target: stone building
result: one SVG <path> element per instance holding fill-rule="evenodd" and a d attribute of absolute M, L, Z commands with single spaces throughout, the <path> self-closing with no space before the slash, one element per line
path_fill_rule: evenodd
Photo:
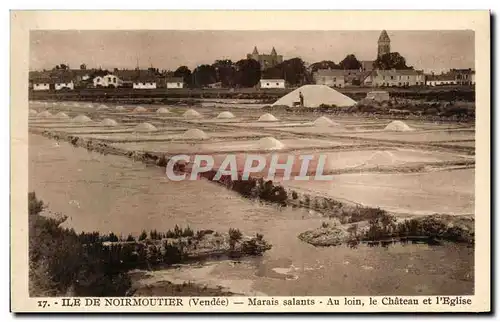
<path fill-rule="evenodd" d="M 259 54 L 257 47 L 253 47 L 255 48 L 251 54 L 247 54 L 247 59 L 253 59 L 259 62 L 261 67 L 261 71 L 266 69 L 271 68 L 283 62 L 283 57 L 282 55 L 278 55 L 274 47 L 273 46 L 272 50 L 270 54 Z"/>
<path fill-rule="evenodd" d="M 386 31 L 384 30 L 383 30 L 380 35 L 378 41 L 378 48 L 377 57 L 380 57 L 391 52 L 390 43 L 390 39 Z"/>

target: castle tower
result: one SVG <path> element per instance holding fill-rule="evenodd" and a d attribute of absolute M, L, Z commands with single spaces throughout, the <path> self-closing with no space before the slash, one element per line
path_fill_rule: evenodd
<path fill-rule="evenodd" d="M 380 57 L 384 55 L 390 53 L 390 39 L 386 31 L 384 30 L 383 30 L 380 35 L 379 39 L 378 40 L 378 50 L 377 57 Z"/>

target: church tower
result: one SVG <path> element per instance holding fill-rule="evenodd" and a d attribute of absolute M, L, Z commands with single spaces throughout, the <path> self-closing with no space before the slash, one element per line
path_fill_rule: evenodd
<path fill-rule="evenodd" d="M 384 55 L 390 53 L 390 39 L 386 31 L 384 30 L 383 30 L 380 35 L 379 39 L 378 40 L 378 50 L 377 57 L 380 57 Z"/>

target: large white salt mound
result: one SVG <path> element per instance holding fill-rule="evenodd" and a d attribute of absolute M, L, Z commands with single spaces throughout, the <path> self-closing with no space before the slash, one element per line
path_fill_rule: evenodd
<path fill-rule="evenodd" d="M 190 129 L 183 133 L 182 137 L 186 139 L 208 139 L 209 137 L 204 131 L 197 129 Z"/>
<path fill-rule="evenodd" d="M 116 110 L 119 111 L 123 111 L 126 109 L 122 106 L 118 106 L 114 109 Z"/>
<path fill-rule="evenodd" d="M 38 112 L 37 117 L 43 118 L 47 118 L 52 116 L 52 114 L 48 111 L 44 111 L 39 113 Z"/>
<path fill-rule="evenodd" d="M 314 121 L 314 125 L 317 126 L 324 127 L 335 126 L 339 126 L 340 124 L 335 122 L 329 118 L 324 116 L 321 116 Z"/>
<path fill-rule="evenodd" d="M 84 115 L 79 115 L 72 119 L 73 122 L 78 123 L 87 123 L 92 121 L 88 116 Z"/>
<path fill-rule="evenodd" d="M 32 109 L 30 109 L 29 112 L 29 116 L 36 116 L 38 113 L 36 110 Z"/>
<path fill-rule="evenodd" d="M 85 105 L 87 106 L 85 107 L 89 108 L 93 108 L 93 104 L 89 103 Z"/>
<path fill-rule="evenodd" d="M 393 121 L 386 126 L 384 130 L 387 131 L 413 131 L 413 129 L 403 122 L 398 120 L 394 121 Z"/>
<path fill-rule="evenodd" d="M 118 124 L 115 120 L 108 118 L 103 119 L 100 123 L 101 125 L 106 126 L 117 126 Z"/>
<path fill-rule="evenodd" d="M 136 106 L 138 107 L 134 108 L 133 112 L 147 112 L 147 108 L 146 110 L 145 108 L 141 106 Z"/>
<path fill-rule="evenodd" d="M 234 114 L 228 111 L 225 111 L 218 114 L 217 118 L 220 119 L 226 119 L 235 118 Z"/>
<path fill-rule="evenodd" d="M 61 119 L 69 119 L 69 117 L 66 113 L 62 112 L 60 112 L 56 114 L 55 117 Z"/>
<path fill-rule="evenodd" d="M 198 112 L 192 109 L 189 109 L 183 113 L 183 116 L 187 118 L 198 118 L 203 116 Z"/>
<path fill-rule="evenodd" d="M 273 115 L 269 113 L 265 113 L 259 117 L 258 121 L 262 122 L 262 121 L 266 122 L 271 121 L 278 121 L 278 119 Z"/>
<path fill-rule="evenodd" d="M 103 105 L 101 105 L 96 109 L 99 110 L 106 110 L 109 108 L 107 106 L 102 104 Z"/>
<path fill-rule="evenodd" d="M 135 129 L 136 132 L 152 132 L 157 131 L 157 128 L 151 124 L 146 122 L 144 123 L 142 123 L 136 126 Z"/>
<path fill-rule="evenodd" d="M 156 110 L 157 115 L 158 114 L 167 114 L 171 112 L 166 108 L 162 107 Z"/>
<path fill-rule="evenodd" d="M 356 101 L 341 93 L 325 85 L 305 85 L 282 97 L 272 104 L 272 106 L 287 106 L 292 107 L 296 105 L 300 102 L 299 93 L 302 93 L 304 100 L 304 107 L 318 107 L 323 104 L 328 105 L 334 105 L 338 107 L 351 106 L 355 105 Z"/>
<path fill-rule="evenodd" d="M 258 145 L 260 149 L 269 150 L 278 150 L 284 148 L 284 144 L 282 143 L 278 140 L 273 137 L 266 137 L 259 140 Z"/>

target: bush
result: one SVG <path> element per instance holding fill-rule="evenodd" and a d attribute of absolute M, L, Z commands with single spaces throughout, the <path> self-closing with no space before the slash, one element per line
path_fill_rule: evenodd
<path fill-rule="evenodd" d="M 147 232 L 144 230 L 143 230 L 140 235 L 138 239 L 139 241 L 143 241 L 143 240 L 147 239 Z"/>
<path fill-rule="evenodd" d="M 131 285 L 130 278 L 124 272 L 124 266 L 120 265 L 119 257 L 116 256 L 121 248 L 112 247 L 103 249 L 100 241 L 105 238 L 117 239 L 117 235 L 112 234 L 102 237 L 97 233 L 82 233 L 78 235 L 71 229 L 66 229 L 59 227 L 67 218 L 55 219 L 39 215 L 43 207 L 43 202 L 39 201 L 34 193 L 29 193 L 28 197 L 30 214 L 29 219 L 29 287 L 30 296 L 34 297 L 41 296 L 65 296 L 69 294 L 76 296 L 123 296 Z"/>

